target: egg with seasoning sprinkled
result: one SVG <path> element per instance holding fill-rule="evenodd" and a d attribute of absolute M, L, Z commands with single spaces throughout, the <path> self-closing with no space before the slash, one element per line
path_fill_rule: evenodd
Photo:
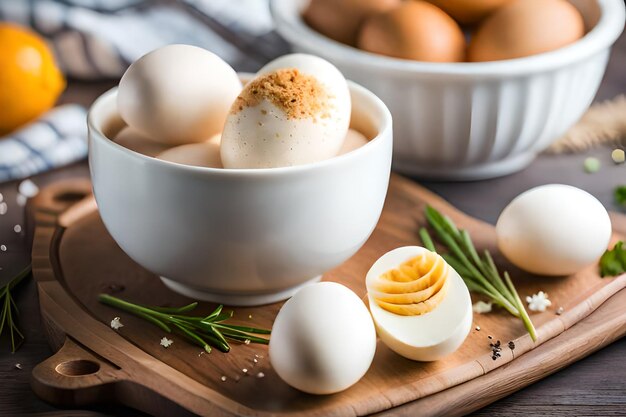
<path fill-rule="evenodd" d="M 270 168 L 300 165 L 327 159 L 338 154 L 347 134 L 351 111 L 350 96 L 346 80 L 336 67 L 321 58 L 304 54 L 291 54 L 274 60 L 261 69 L 255 78 L 247 84 L 235 101 L 227 118 L 222 135 L 221 157 L 224 168 Z"/>

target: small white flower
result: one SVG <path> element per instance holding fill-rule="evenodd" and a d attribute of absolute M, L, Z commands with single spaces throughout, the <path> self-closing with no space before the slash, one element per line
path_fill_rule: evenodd
<path fill-rule="evenodd" d="M 115 317 L 111 322 L 110 324 L 111 328 L 115 330 L 119 330 L 122 327 L 124 327 L 120 320 L 120 317 Z"/>
<path fill-rule="evenodd" d="M 164 347 L 164 348 L 168 348 L 169 346 L 173 344 L 173 340 L 169 339 L 165 337 L 163 337 L 160 342 L 160 345 Z"/>
<path fill-rule="evenodd" d="M 473 305 L 472 310 L 473 308 L 473 312 L 480 314 L 488 313 L 492 311 L 492 302 L 489 302 L 479 301 L 474 304 Z"/>
<path fill-rule="evenodd" d="M 551 302 L 548 298 L 548 294 L 543 292 L 544 291 L 539 291 L 538 293 L 531 296 L 527 296 L 526 299 L 528 306 L 531 311 L 537 311 L 542 312 L 546 311 L 547 307 L 551 306 Z"/>

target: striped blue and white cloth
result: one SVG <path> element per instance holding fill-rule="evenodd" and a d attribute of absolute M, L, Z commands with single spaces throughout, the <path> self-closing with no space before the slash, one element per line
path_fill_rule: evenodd
<path fill-rule="evenodd" d="M 87 132 L 86 121 L 86 111 L 84 107 L 78 105 L 68 104 L 56 108 L 46 113 L 36 121 L 0 139 L 0 182 L 22 178 L 76 161 L 84 157 L 87 151 L 86 136 Z"/>
<path fill-rule="evenodd" d="M 146 53 L 161 46 L 173 43 L 191 44 L 209 49 L 223 58 L 239 71 L 255 71 L 268 61 L 289 51 L 287 45 L 276 33 L 269 13 L 268 0 L 0 0 L 0 20 L 15 22 L 32 28 L 48 40 L 63 71 L 71 79 L 93 80 L 119 78 L 130 63 Z M 86 154 L 85 110 L 74 106 L 57 108 L 37 122 L 0 140 L 0 181 L 25 177 L 84 158 Z M 67 131 L 64 126 L 75 126 Z"/>

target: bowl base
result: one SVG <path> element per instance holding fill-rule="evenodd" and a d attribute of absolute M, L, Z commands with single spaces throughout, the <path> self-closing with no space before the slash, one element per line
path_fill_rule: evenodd
<path fill-rule="evenodd" d="M 520 171 L 528 166 L 536 158 L 537 154 L 533 152 L 529 152 L 520 154 L 497 161 L 483 163 L 470 166 L 449 166 L 444 165 L 436 166 L 421 164 L 417 162 L 405 162 L 400 160 L 394 159 L 393 166 L 394 170 L 408 175 L 430 180 L 443 180 L 466 181 L 481 180 L 499 177 L 511 174 Z"/>
<path fill-rule="evenodd" d="M 243 307 L 265 305 L 285 300 L 289 298 L 303 287 L 321 280 L 321 276 L 317 276 L 301 284 L 276 292 L 268 293 L 225 293 L 213 292 L 180 283 L 164 277 L 160 277 L 165 286 L 178 293 L 193 299 L 197 300 L 217 303 L 229 306 L 239 306 Z"/>

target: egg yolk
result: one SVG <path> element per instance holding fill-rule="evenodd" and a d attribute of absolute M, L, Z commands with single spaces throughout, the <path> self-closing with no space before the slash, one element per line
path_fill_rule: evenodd
<path fill-rule="evenodd" d="M 397 268 L 387 271 L 373 281 L 370 290 L 371 296 L 380 307 L 392 313 L 405 316 L 412 316 L 425 314 L 436 308 L 444 298 L 447 292 L 449 267 L 442 257 L 433 252 L 425 251 L 425 252 L 403 263 Z"/>

